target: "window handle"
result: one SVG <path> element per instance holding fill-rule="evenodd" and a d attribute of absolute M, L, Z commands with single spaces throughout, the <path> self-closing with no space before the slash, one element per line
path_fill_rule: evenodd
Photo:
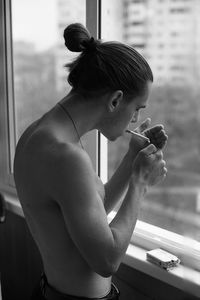
<path fill-rule="evenodd" d="M 4 197 L 0 194 L 0 223 L 4 223 L 6 218 L 6 205 Z"/>

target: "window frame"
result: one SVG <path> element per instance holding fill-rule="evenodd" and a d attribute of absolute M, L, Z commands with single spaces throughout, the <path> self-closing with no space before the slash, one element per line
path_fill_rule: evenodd
<path fill-rule="evenodd" d="M 14 82 L 13 59 L 13 55 L 12 32 L 12 19 L 11 0 L 7 0 L 9 1 L 5 1 L 5 13 L 6 17 L 5 21 L 6 27 L 6 50 L 7 48 L 6 54 L 7 76 L 7 106 L 8 122 L 8 126 L 9 130 L 8 134 L 9 154 L 8 152 L 9 160 L 9 167 L 8 180 L 9 186 L 15 186 L 13 174 L 13 166 L 15 149 L 16 141 L 16 129 L 15 110 L 14 87 Z"/>
<path fill-rule="evenodd" d="M 10 173 L 11 167 L 10 154 L 11 146 L 9 142 L 11 131 L 12 123 L 8 123 L 10 118 L 8 114 L 11 113 L 11 109 L 9 113 L 8 96 L 10 85 L 10 81 L 8 80 L 9 76 L 8 57 L 9 41 L 11 37 L 9 30 L 8 20 L 10 20 L 10 12 L 8 6 L 10 2 L 1 0 L 0 3 L 0 18 L 1 22 L 0 31 L 0 41 L 2 45 L 0 55 L 0 64 L 2 67 L 0 73 L 0 107 L 0 125 L 1 131 L 0 146 L 2 151 L 0 153 L 0 164 L 1 168 L 0 177 L 0 188 L 4 190 L 12 190 L 13 192 L 13 187 L 12 183 L 14 182 Z M 11 61 L 9 65 L 11 66 Z"/>

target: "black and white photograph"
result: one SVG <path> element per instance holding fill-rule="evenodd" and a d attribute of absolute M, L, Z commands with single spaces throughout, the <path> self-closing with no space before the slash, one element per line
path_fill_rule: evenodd
<path fill-rule="evenodd" d="M 200 0 L 0 0 L 0 300 L 200 300 Z"/>

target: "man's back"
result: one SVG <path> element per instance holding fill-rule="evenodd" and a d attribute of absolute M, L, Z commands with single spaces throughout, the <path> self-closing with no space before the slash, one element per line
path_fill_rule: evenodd
<path fill-rule="evenodd" d="M 62 210 L 59 204 L 49 192 L 49 178 L 56 170 L 56 161 L 59 156 L 60 145 L 64 143 L 68 147 L 66 141 L 57 138 L 56 130 L 59 128 L 54 125 L 57 124 L 50 121 L 52 126 L 46 126 L 46 120 L 41 119 L 32 124 L 24 133 L 18 143 L 15 157 L 14 170 L 15 180 L 18 194 L 28 225 L 41 254 L 44 266 L 44 270 L 47 276 L 49 284 L 64 293 L 89 297 L 101 296 L 105 294 L 109 291 L 111 278 L 105 278 L 93 271 L 80 253 L 73 241 L 70 235 L 64 219 Z M 96 188 L 103 198 L 104 194 L 103 184 L 97 180 L 97 184 Z M 78 147 L 69 143 L 69 147 Z"/>

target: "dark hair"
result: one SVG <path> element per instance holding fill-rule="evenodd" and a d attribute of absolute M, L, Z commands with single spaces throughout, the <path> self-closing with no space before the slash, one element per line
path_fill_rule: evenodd
<path fill-rule="evenodd" d="M 112 91 L 120 89 L 126 94 L 133 96 L 143 94 L 147 81 L 153 81 L 153 75 L 150 67 L 142 55 L 141 55 L 132 47 L 123 43 L 117 42 L 103 42 L 100 40 L 96 40 L 92 37 L 87 29 L 81 23 L 75 23 L 68 26 L 64 31 L 65 46 L 72 52 L 82 52 L 74 61 L 65 65 L 69 69 L 68 82 L 74 89 L 86 94 L 91 92 Z"/>

